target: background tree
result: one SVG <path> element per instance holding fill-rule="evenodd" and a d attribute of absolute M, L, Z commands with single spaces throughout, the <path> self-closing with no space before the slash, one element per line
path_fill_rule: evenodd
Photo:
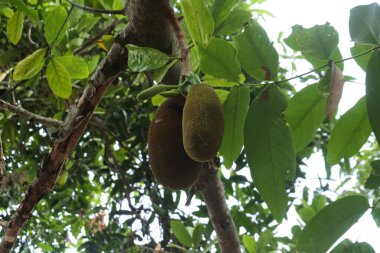
<path fill-rule="evenodd" d="M 279 54 L 260 23 L 267 12 L 251 9 L 263 1 L 217 0 L 212 1 L 192 0 L 171 1 L 163 0 L 77 0 L 47 1 L 0 0 L 0 100 L 0 144 L 1 237 L 0 252 L 63 252 L 70 247 L 82 252 L 206 252 L 213 250 L 228 252 L 326 252 L 343 233 L 369 209 L 378 223 L 380 210 L 378 206 L 380 181 L 378 153 L 380 103 L 378 99 L 380 58 L 380 8 L 377 3 L 353 8 L 350 14 L 350 36 L 356 44 L 352 49 L 352 57 L 343 58 L 338 47 L 339 35 L 331 25 L 325 24 L 305 28 L 297 24 L 289 36 L 277 42 L 285 49 Z M 160 187 L 152 174 L 147 153 L 147 132 L 156 107 L 165 99 L 162 93 L 140 102 L 136 99 L 137 95 L 153 86 L 166 92 L 186 92 L 186 86 L 200 81 L 213 86 L 224 106 L 225 128 L 223 142 L 218 157 L 204 164 L 196 185 L 185 191 L 174 191 Z M 345 178 L 358 176 L 357 185 L 349 191 L 342 191 L 322 182 L 318 192 L 310 193 L 305 187 L 303 197 L 296 196 L 295 181 L 304 178 L 304 161 L 319 150 L 323 153 L 326 163 L 327 182 L 331 177 L 331 166 L 339 163 L 343 186 Z M 343 75 L 344 61 L 353 59 L 366 71 L 366 96 L 336 121 L 335 114 L 342 93 L 343 83 L 354 78 Z M 276 229 L 286 216 L 288 208 L 295 208 L 302 221 L 292 228 L 292 236 L 285 238 L 276 235 Z M 306 60 L 313 70 L 287 79 L 289 70 L 280 65 L 280 57 Z M 332 252 L 375 252 L 369 244 L 353 242 L 347 239 L 341 242 Z M 297 79 L 309 85 L 297 92 L 292 83 Z M 185 201 L 195 210 L 190 216 L 183 210 Z M 332 190 L 339 194 L 338 200 L 328 198 L 326 192 Z M 358 152 L 367 141 L 368 150 Z"/>

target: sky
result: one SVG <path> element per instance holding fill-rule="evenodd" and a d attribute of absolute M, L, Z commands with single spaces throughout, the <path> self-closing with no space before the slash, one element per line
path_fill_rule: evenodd
<path fill-rule="evenodd" d="M 292 25 L 299 24 L 306 28 L 312 27 L 317 24 L 321 25 L 328 22 L 339 32 L 339 46 L 344 59 L 351 56 L 350 49 L 353 45 L 350 38 L 348 25 L 350 9 L 356 6 L 371 4 L 377 0 L 320 0 L 316 1 L 304 0 L 268 0 L 262 4 L 258 8 L 270 11 L 276 17 L 272 18 L 268 17 L 265 20 L 260 22 L 267 32 L 272 41 L 276 41 L 280 31 L 284 32 L 284 39 L 290 34 Z M 345 67 L 344 74 L 355 77 L 356 79 L 355 83 L 346 83 L 338 112 L 338 117 L 346 111 L 358 101 L 365 93 L 365 72 L 359 68 L 354 60 L 345 61 Z M 378 252 L 380 252 L 380 228 L 376 226 L 368 211 L 341 239 L 349 238 L 353 241 L 364 241 L 369 243 Z M 308 167 L 306 177 L 308 178 L 324 177 L 324 164 L 321 154 L 315 154 L 307 161 Z M 289 214 L 289 219 L 279 226 L 279 233 L 288 234 L 291 226 L 296 223 L 297 214 L 291 210 Z M 305 66 L 297 66 L 299 74 L 304 72 L 310 70 L 310 65 L 305 64 Z M 310 180 L 308 187 L 316 189 L 319 185 L 317 180 Z M 333 167 L 333 172 L 335 172 L 335 178 L 339 180 L 338 169 Z M 295 87 L 303 85 L 294 81 Z"/>

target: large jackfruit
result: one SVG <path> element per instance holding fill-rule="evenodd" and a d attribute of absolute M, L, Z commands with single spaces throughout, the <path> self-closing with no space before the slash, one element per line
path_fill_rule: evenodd
<path fill-rule="evenodd" d="M 165 187 L 177 190 L 186 188 L 192 186 L 198 178 L 200 172 L 201 164 L 191 159 L 186 153 L 183 146 L 182 129 L 182 116 L 185 99 L 181 96 L 166 99 L 166 100 L 157 110 L 151 123 L 148 135 L 148 149 L 150 162 L 153 174 L 159 183 Z"/>
<path fill-rule="evenodd" d="M 213 88 L 205 84 L 198 84 L 191 87 L 189 90 L 183 112 L 183 122 L 182 126 L 183 130 L 183 141 L 185 150 L 189 157 L 196 161 L 202 162 L 207 161 L 214 157 L 217 153 L 221 145 L 223 137 L 224 126 L 223 111 L 221 103 L 216 93 Z"/>

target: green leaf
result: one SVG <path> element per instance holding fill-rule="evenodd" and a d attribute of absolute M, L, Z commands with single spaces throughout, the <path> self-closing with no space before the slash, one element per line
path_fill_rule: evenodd
<path fill-rule="evenodd" d="M 53 58 L 48 64 L 46 72 L 48 83 L 52 91 L 59 97 L 66 99 L 70 97 L 72 91 L 71 78 L 69 73 L 64 66 Z"/>
<path fill-rule="evenodd" d="M 205 227 L 201 224 L 197 224 L 194 228 L 192 235 L 192 239 L 194 247 L 198 247 L 202 241 L 202 237 L 205 232 Z"/>
<path fill-rule="evenodd" d="M 244 235 L 242 237 L 243 244 L 245 248 L 248 252 L 249 253 L 255 253 L 256 251 L 256 244 L 255 240 L 252 236 Z"/>
<path fill-rule="evenodd" d="M 357 153 L 367 140 L 371 132 L 370 124 L 368 118 L 366 107 L 366 100 L 364 96 L 349 110 L 345 114 L 340 117 L 335 126 L 331 134 L 327 149 L 327 161 L 331 164 L 336 164 L 343 158 L 349 157 Z"/>
<path fill-rule="evenodd" d="M 130 44 L 125 45 L 128 49 L 128 67 L 134 72 L 142 72 L 150 70 L 158 69 L 163 67 L 167 64 L 170 59 L 170 57 L 164 53 L 156 49 L 145 47 L 140 47 Z"/>
<path fill-rule="evenodd" d="M 24 21 L 24 17 L 22 12 L 18 11 L 16 11 L 8 21 L 6 29 L 7 29 L 7 34 L 9 39 L 12 44 L 17 45 L 20 40 L 22 36 L 22 33 Z"/>
<path fill-rule="evenodd" d="M 289 124 L 293 134 L 296 152 L 298 152 L 302 150 L 311 142 L 324 119 L 326 114 L 326 105 L 327 99 L 319 92 L 318 88 L 318 84 L 313 84 L 306 87 L 295 94 L 289 101 L 289 105 L 287 111 L 285 112 L 285 116 L 288 123 Z"/>
<path fill-rule="evenodd" d="M 369 5 L 363 5 L 352 8 L 350 12 L 349 27 L 350 36 L 353 41 L 359 43 L 376 45 L 380 45 L 380 7 L 378 3 L 373 3 Z"/>
<path fill-rule="evenodd" d="M 223 23 L 222 23 L 216 28 L 216 32 L 215 33 L 219 35 L 228 35 L 241 31 L 243 28 L 244 24 L 248 22 L 251 17 L 251 12 L 246 10 L 240 9 L 235 9 L 230 12 L 230 13 Z"/>
<path fill-rule="evenodd" d="M 181 0 L 182 13 L 183 13 L 190 35 L 193 41 L 205 44 L 207 44 L 211 35 L 212 35 L 214 28 L 214 21 L 212 17 L 211 13 L 206 4 L 205 0 Z"/>
<path fill-rule="evenodd" d="M 297 248 L 300 252 L 315 253 L 325 253 L 334 243 L 338 239 L 369 209 L 368 199 L 359 195 L 353 195 L 351 196 L 344 197 L 330 204 L 319 211 L 304 228 L 298 242 Z"/>
<path fill-rule="evenodd" d="M 275 79 L 278 70 L 279 62 L 279 57 L 277 52 L 270 41 L 264 29 L 255 21 L 253 21 L 252 24 L 246 27 L 243 33 L 234 37 L 234 42 L 236 47 L 238 51 L 238 59 L 242 67 L 253 77 L 260 80 L 271 80 Z"/>
<path fill-rule="evenodd" d="M 233 6 L 235 5 L 236 1 L 237 0 L 215 0 L 212 6 L 211 11 L 215 25 L 215 27 L 219 25 L 230 13 Z"/>
<path fill-rule="evenodd" d="M 170 221 L 170 226 L 172 230 L 174 235 L 178 240 L 180 243 L 187 247 L 191 247 L 192 245 L 192 239 L 190 234 L 184 225 L 181 221 L 173 220 L 174 221 Z"/>
<path fill-rule="evenodd" d="M 368 189 L 376 189 L 380 187 L 380 160 L 375 160 L 370 162 L 371 167 L 372 167 L 370 176 L 369 177 L 366 181 L 365 184 L 365 188 Z"/>
<path fill-rule="evenodd" d="M 379 115 L 380 109 L 380 70 L 379 72 L 380 66 L 380 49 L 373 52 L 367 67 L 366 84 L 367 109 L 368 113 L 369 120 L 373 131 L 379 144 L 380 142 L 380 119 Z"/>
<path fill-rule="evenodd" d="M 79 57 L 75 56 L 62 56 L 58 57 L 55 57 L 55 60 L 64 66 L 69 73 L 71 78 L 76 79 L 83 79 L 88 78 L 89 74 L 89 69 L 86 61 Z"/>
<path fill-rule="evenodd" d="M 38 12 L 29 8 L 28 7 L 24 2 L 23 0 L 10 0 L 9 3 L 10 4 L 18 10 L 22 12 L 27 16 L 33 21 L 35 22 L 38 21 Z"/>
<path fill-rule="evenodd" d="M 335 247 L 334 248 L 330 253 L 351 253 L 352 251 L 352 246 L 353 244 L 351 240 L 347 239 L 346 239 L 341 242 Z"/>
<path fill-rule="evenodd" d="M 67 17 L 67 13 L 64 7 L 60 6 L 55 6 L 49 13 L 44 23 L 45 23 L 45 37 L 49 45 L 52 45 L 55 39 L 55 45 L 57 45 L 65 35 L 65 33 L 68 27 L 67 23 L 63 25 L 65 21 Z M 63 28 L 61 30 L 62 24 Z"/>
<path fill-rule="evenodd" d="M 17 64 L 13 73 L 13 78 L 15 81 L 19 81 L 29 79 L 33 77 L 38 73 L 40 72 L 45 62 L 45 61 L 44 57 L 46 52 L 46 48 L 43 48 L 36 51 L 22 60 Z"/>
<path fill-rule="evenodd" d="M 236 50 L 231 43 L 221 39 L 212 38 L 208 46 L 204 47 L 198 43 L 198 48 L 202 59 L 200 67 L 203 72 L 218 78 L 222 78 L 230 81 L 239 82 L 240 67 L 239 63 L 237 59 L 237 54 Z"/>
<path fill-rule="evenodd" d="M 380 206 L 376 206 L 373 210 L 371 214 L 378 227 L 380 227 Z"/>
<path fill-rule="evenodd" d="M 350 49 L 351 53 L 355 60 L 358 65 L 365 71 L 366 71 L 369 60 L 370 60 L 371 54 L 369 53 L 362 55 L 359 57 L 355 57 L 355 56 L 360 54 L 373 48 L 373 46 L 371 45 L 355 44 L 355 46 Z"/>
<path fill-rule="evenodd" d="M 223 157 L 223 163 L 226 168 L 230 168 L 232 164 L 239 156 L 244 143 L 244 125 L 247 113 L 249 108 L 250 96 L 250 92 L 248 88 L 243 86 L 233 86 L 223 106 L 224 114 L 224 134 L 222 144 L 220 149 L 220 153 Z"/>
<path fill-rule="evenodd" d="M 289 175 L 294 175 L 296 164 L 296 158 L 293 140 L 291 132 L 284 119 L 283 113 L 287 107 L 287 101 L 285 96 L 277 86 L 270 86 L 259 94 L 250 106 L 245 124 L 244 137 L 244 143 L 248 162 L 255 185 L 277 221 L 281 222 L 286 212 L 287 206 L 286 182 Z"/>
<path fill-rule="evenodd" d="M 137 98 L 138 101 L 143 101 L 151 98 L 158 94 L 159 94 L 165 91 L 168 91 L 179 88 L 177 87 L 179 86 L 171 85 L 154 85 L 144 90 L 138 94 L 136 98 Z"/>
<path fill-rule="evenodd" d="M 334 51 L 337 47 L 339 41 L 339 37 L 337 31 L 332 26 L 328 24 L 322 25 L 316 25 L 310 28 L 306 29 L 299 25 L 292 26 L 292 33 L 289 37 L 284 40 L 286 44 L 294 50 L 301 51 L 304 56 L 318 59 L 323 60 L 330 60 Z"/>

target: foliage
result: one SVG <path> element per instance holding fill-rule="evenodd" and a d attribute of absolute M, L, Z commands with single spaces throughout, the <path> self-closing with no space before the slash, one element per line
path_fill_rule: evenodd
<path fill-rule="evenodd" d="M 208 252 L 216 248 L 217 242 L 205 205 L 200 204 L 201 195 L 196 192 L 189 212 L 183 204 L 186 200 L 184 192 L 163 189 L 155 180 L 150 169 L 147 151 L 147 132 L 156 105 L 163 101 L 162 95 L 185 92 L 189 83 L 205 82 L 214 87 L 224 105 L 225 130 L 220 155 L 224 167 L 221 171 L 225 192 L 242 245 L 248 253 L 279 251 L 284 252 L 326 252 L 365 211 L 371 209 L 373 218 L 379 226 L 379 197 L 380 177 L 378 147 L 380 136 L 380 93 L 380 7 L 378 3 L 353 8 L 350 13 L 349 30 L 355 45 L 352 49 L 353 58 L 366 72 L 366 95 L 340 118 L 326 120 L 326 106 L 333 82 L 332 64 L 343 71 L 345 61 L 338 47 L 339 33 L 328 23 L 306 28 L 296 24 L 287 38 L 274 43 L 263 28 L 262 16 L 269 13 L 256 8 L 263 1 L 224 0 L 182 0 L 173 2 L 178 16 L 185 17 L 181 24 L 190 47 L 191 69 L 193 76 L 171 88 L 162 81 L 166 71 L 180 60 L 155 49 L 128 44 L 128 67 L 107 92 L 76 149 L 64 165 L 56 186 L 38 205 L 21 231 L 16 248 L 17 252 L 63 252 L 70 247 L 82 252 L 149 252 L 160 244 L 164 249 L 174 252 Z M 81 93 L 117 35 L 128 23 L 128 16 L 102 13 L 90 10 L 121 10 L 126 4 L 126 0 L 77 0 L 75 5 L 66 0 L 0 0 L 0 27 L 3 32 L 0 36 L 0 98 L 37 114 L 61 120 Z M 6 162 L 5 171 L 0 170 L 0 220 L 8 220 L 21 202 L 28 185 L 32 183 L 58 129 L 36 122 L 0 107 L 0 132 L 3 149 L 0 157 Z M 315 192 L 296 188 L 296 180 L 305 180 L 304 162 L 314 153 L 323 153 L 327 178 L 331 180 L 331 166 L 338 163 L 343 187 L 348 177 L 359 177 L 356 185 L 350 192 L 332 188 L 326 182 Z M 279 237 L 276 230 L 290 209 L 295 209 L 303 222 L 294 226 L 290 237 Z M 306 74 L 294 77 L 281 64 L 281 58 L 293 57 L 295 66 L 308 62 L 314 69 Z M 370 245 L 346 240 L 337 245 L 332 252 L 343 252 L 347 247 L 353 252 L 374 252 Z M 306 85 L 297 92 L 293 87 L 296 77 Z M 331 199 L 326 192 L 332 190 L 338 194 L 338 199 Z M 279 52 L 278 46 L 282 46 L 285 52 Z M 294 193 L 303 191 L 303 197 Z M 76 5 L 90 7 L 85 10 Z"/>

